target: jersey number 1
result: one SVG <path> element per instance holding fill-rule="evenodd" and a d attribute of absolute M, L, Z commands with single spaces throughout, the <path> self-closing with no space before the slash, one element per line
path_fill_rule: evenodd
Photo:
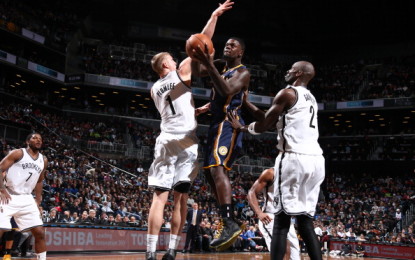
<path fill-rule="evenodd" d="M 169 94 L 166 98 L 166 99 L 169 103 L 173 116 L 174 115 L 176 114 L 172 101 L 171 97 L 170 96 Z"/>
<path fill-rule="evenodd" d="M 310 113 L 312 114 L 311 117 L 309 125 L 311 128 L 315 128 L 315 124 L 314 126 L 313 122 L 315 114 L 315 111 L 313 106 L 310 106 Z"/>

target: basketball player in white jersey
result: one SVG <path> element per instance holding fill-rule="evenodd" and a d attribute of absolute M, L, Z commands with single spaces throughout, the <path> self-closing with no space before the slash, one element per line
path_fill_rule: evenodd
<path fill-rule="evenodd" d="M 314 97 L 307 88 L 309 81 L 314 77 L 315 73 L 313 65 L 306 61 L 300 61 L 293 64 L 290 70 L 288 70 L 285 79 L 290 85 L 278 92 L 272 103 L 271 107 L 265 114 L 263 119 L 252 123 L 248 126 L 242 126 L 237 119 L 236 113 L 228 112 L 228 117 L 234 128 L 244 132 L 248 132 L 254 135 L 261 133 L 277 125 L 278 137 L 278 143 L 277 147 L 280 152 L 276 159 L 275 168 L 275 186 L 274 199 L 277 211 L 275 215 L 271 246 L 271 259 L 283 260 L 286 249 L 286 240 L 291 221 L 291 216 L 296 216 L 299 232 L 305 243 L 311 260 L 321 260 L 322 256 L 318 239 L 313 229 L 313 219 L 319 195 L 320 185 L 323 181 L 325 176 L 324 159 L 318 140 L 319 135 L 317 121 L 318 105 Z"/>
<path fill-rule="evenodd" d="M 272 233 L 274 222 L 274 215 L 277 211 L 274 202 L 274 188 L 275 180 L 274 169 L 270 168 L 263 171 L 261 174 L 249 190 L 247 198 L 250 206 L 254 211 L 260 220 L 258 224 L 260 230 L 264 238 L 266 243 L 269 250 L 271 250 L 271 245 Z M 300 260 L 300 252 L 299 243 L 295 229 L 293 223 L 291 223 L 288 234 L 287 238 L 289 242 L 289 252 L 286 252 L 286 258 L 293 260 Z M 257 194 L 262 193 L 265 202 L 262 208 L 259 205 Z"/>
<path fill-rule="evenodd" d="M 195 116 L 195 108 L 190 87 L 191 83 L 191 61 L 189 57 L 183 60 L 178 69 L 173 58 L 167 51 L 154 55 L 151 64 L 153 69 L 161 78 L 151 87 L 151 95 L 161 116 L 161 132 L 156 141 L 154 156 L 154 160 L 149 170 L 148 184 L 155 189 L 149 214 L 148 223 L 147 245 L 146 260 L 156 260 L 156 246 L 160 229 L 162 224 L 164 209 L 170 190 L 174 190 L 174 209 L 171 223 L 169 249 L 162 259 L 175 259 L 177 246 L 180 240 L 180 235 L 186 219 L 187 211 L 187 199 L 191 184 L 198 172 L 197 162 L 198 154 L 198 140 L 196 133 L 197 122 Z M 233 2 L 227 0 L 213 12 L 202 32 L 212 39 L 218 17 L 228 10 L 232 8 Z"/>
<path fill-rule="evenodd" d="M 35 238 L 35 251 L 38 259 L 42 260 L 46 259 L 46 253 L 45 232 L 38 207 L 42 200 L 42 194 L 44 174 L 48 163 L 47 158 L 39 152 L 42 146 L 42 139 L 41 135 L 37 133 L 32 133 L 26 139 L 27 148 L 12 150 L 0 163 L 0 175 L 2 179 L 0 181 L 0 237 L 4 231 L 12 230 L 10 220 L 13 216 L 15 221 L 22 232 L 30 230 Z M 34 190 L 35 198 L 31 195 Z M 8 173 L 3 177 L 5 171 Z"/>

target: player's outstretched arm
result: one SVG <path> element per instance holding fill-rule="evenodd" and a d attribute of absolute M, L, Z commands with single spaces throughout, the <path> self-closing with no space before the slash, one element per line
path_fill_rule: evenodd
<path fill-rule="evenodd" d="M 272 221 L 271 217 L 267 214 L 263 212 L 259 206 L 257 195 L 259 193 L 264 189 L 266 188 L 267 184 L 273 181 L 274 176 L 274 172 L 272 168 L 270 169 L 264 170 L 259 177 L 254 183 L 252 187 L 250 189 L 247 196 L 248 201 L 250 206 L 254 211 L 257 215 L 260 220 L 266 225 Z"/>
<path fill-rule="evenodd" d="M 245 126 L 241 125 L 238 119 L 237 120 L 237 115 L 233 112 L 228 112 L 228 119 L 231 123 L 233 128 L 237 129 L 243 132 L 248 132 L 254 135 L 262 133 L 266 131 L 275 125 L 283 111 L 290 108 L 293 104 L 294 105 L 297 97 L 295 91 L 291 89 L 282 89 L 276 96 L 273 101 L 271 108 L 266 112 L 263 120 L 257 121 L 250 124 L 249 126 L 245 125 Z"/>
<path fill-rule="evenodd" d="M 206 34 L 210 39 L 213 37 L 217 22 L 219 16 L 220 16 L 226 11 L 232 8 L 232 7 L 234 3 L 230 0 L 226 0 L 223 4 L 219 4 L 219 7 L 214 11 L 213 11 L 211 16 L 201 33 Z M 203 77 L 208 76 L 207 70 L 205 66 L 198 61 L 194 60 L 192 60 L 191 67 L 192 72 L 194 76 Z M 214 54 L 214 52 L 211 56 L 212 60 L 213 60 Z M 207 46 L 200 46 L 201 48 L 205 48 Z"/>
<path fill-rule="evenodd" d="M 248 91 L 246 91 L 246 92 L 243 99 L 243 104 L 245 108 L 247 108 L 250 113 L 254 116 L 257 121 L 263 120 L 265 116 L 265 112 L 260 109 L 257 107 L 252 103 L 248 100 Z"/>
<path fill-rule="evenodd" d="M 211 103 L 210 102 L 200 107 L 195 109 L 195 115 L 197 116 L 201 114 L 205 113 L 210 110 L 210 105 Z"/>
<path fill-rule="evenodd" d="M 230 0 L 226 0 L 223 4 L 219 3 L 219 7 L 213 11 L 210 18 L 205 26 L 202 31 L 202 33 L 207 35 L 210 39 L 212 38 L 215 30 L 217 21 L 219 16 L 220 16 L 226 11 L 231 9 L 234 3 Z"/>

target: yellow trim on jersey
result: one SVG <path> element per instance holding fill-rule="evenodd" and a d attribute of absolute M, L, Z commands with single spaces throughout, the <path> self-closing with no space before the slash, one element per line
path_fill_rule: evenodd
<path fill-rule="evenodd" d="M 224 122 L 221 122 L 218 127 L 218 130 L 216 138 L 213 149 L 213 155 L 217 163 L 217 164 L 221 164 L 221 162 L 220 158 L 218 154 L 218 145 L 221 133 L 222 133 L 223 123 Z"/>
<path fill-rule="evenodd" d="M 223 164 L 226 165 L 229 160 L 232 154 L 233 148 L 235 144 L 235 140 L 237 135 L 237 132 L 234 128 L 231 140 L 231 145 L 229 150 L 228 155 L 225 159 Z"/>
<path fill-rule="evenodd" d="M 205 169 L 209 169 L 213 167 L 223 166 L 226 170 L 229 170 L 227 171 L 231 170 L 231 168 L 226 166 L 227 165 L 219 164 L 215 164 L 213 165 L 206 166 L 202 167 Z"/>
<path fill-rule="evenodd" d="M 230 103 L 232 98 L 234 97 L 232 96 L 228 96 L 227 100 L 224 105 L 223 109 L 223 113 L 224 111 L 226 114 L 227 110 L 227 109 Z"/>
<path fill-rule="evenodd" d="M 226 73 L 226 72 L 234 70 L 242 66 L 245 66 L 242 64 L 240 64 L 232 68 L 228 69 L 225 69 L 228 67 L 225 66 L 222 72 L 222 74 Z"/>

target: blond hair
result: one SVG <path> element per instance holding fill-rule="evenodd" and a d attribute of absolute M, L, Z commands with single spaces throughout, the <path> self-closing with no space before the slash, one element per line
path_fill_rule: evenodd
<path fill-rule="evenodd" d="M 151 64 L 152 68 L 155 72 L 159 74 L 161 73 L 163 69 L 162 64 L 163 66 L 163 62 L 166 57 L 167 56 L 171 54 L 167 52 L 163 52 L 159 53 L 152 57 Z"/>

